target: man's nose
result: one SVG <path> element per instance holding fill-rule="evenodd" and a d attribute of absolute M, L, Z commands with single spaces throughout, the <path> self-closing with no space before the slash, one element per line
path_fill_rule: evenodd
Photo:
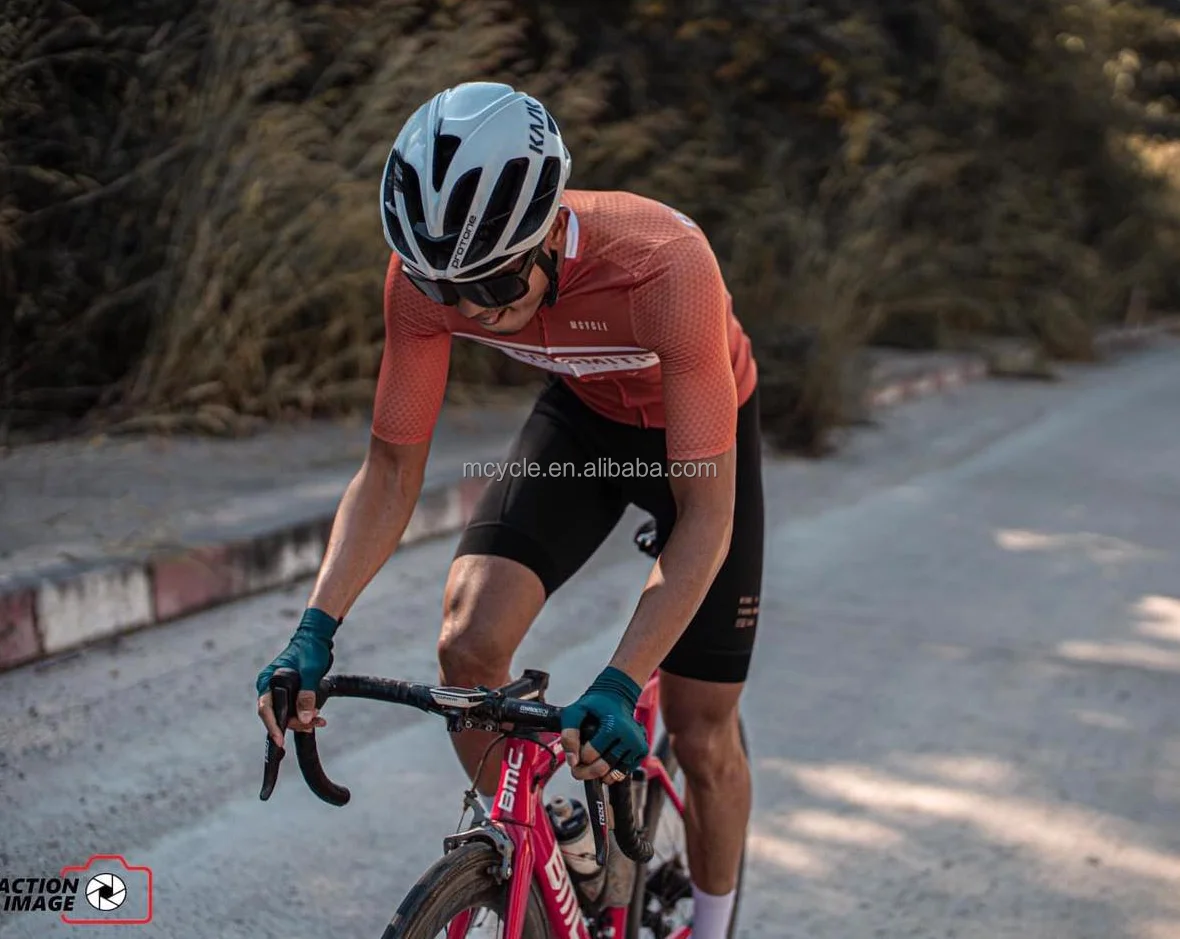
<path fill-rule="evenodd" d="M 486 309 L 466 299 L 459 299 L 457 306 L 458 311 L 464 318 L 471 319 L 488 311 Z"/>

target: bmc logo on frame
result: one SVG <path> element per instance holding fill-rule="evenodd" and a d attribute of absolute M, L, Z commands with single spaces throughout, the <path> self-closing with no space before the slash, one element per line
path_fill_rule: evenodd
<path fill-rule="evenodd" d="M 523 749 L 516 747 L 511 747 L 505 755 L 504 762 L 503 778 L 500 795 L 497 803 L 499 808 L 506 812 L 512 812 L 514 808 L 517 789 L 520 781 L 520 770 L 523 763 L 524 755 Z"/>
<path fill-rule="evenodd" d="M 29 913 L 44 912 L 60 913 L 61 922 L 72 925 L 142 925 L 152 920 L 152 870 L 148 867 L 129 864 L 121 855 L 91 855 L 84 864 L 63 867 L 58 877 L 0 875 L 0 909 L 8 913 L 25 912 Z"/>

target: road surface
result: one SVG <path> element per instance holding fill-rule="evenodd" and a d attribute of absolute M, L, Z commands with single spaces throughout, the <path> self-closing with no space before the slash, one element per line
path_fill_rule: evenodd
<path fill-rule="evenodd" d="M 766 471 L 770 519 L 760 637 L 744 713 L 752 738 L 756 791 L 742 937 L 993 939 L 1173 939 L 1180 936 L 1180 354 L 1175 343 L 1110 366 L 1078 371 L 1058 384 L 988 383 L 889 411 L 880 427 L 857 430 L 837 458 L 819 463 L 776 460 Z M 332 702 L 320 739 L 328 771 L 353 789 L 353 803 L 340 810 L 314 800 L 288 765 L 270 803 L 257 800 L 263 733 L 254 713 L 253 676 L 285 643 L 307 591 L 304 583 L 118 640 L 107 647 L 0 676 L 0 877 L 49 876 L 96 853 L 117 853 L 154 871 L 153 920 L 127 934 L 172 939 L 307 939 L 378 936 L 401 897 L 458 822 L 462 780 L 438 718 L 366 702 Z M 523 648 L 517 664 L 552 671 L 551 701 L 568 701 L 605 663 L 642 585 L 646 563 L 629 545 L 633 513 L 586 569 L 554 598 Z M 396 554 L 361 600 L 339 637 L 337 670 L 433 679 L 433 640 L 453 537 Z M 44 939 L 76 931 L 49 913 L 0 914 L 0 939 Z"/>

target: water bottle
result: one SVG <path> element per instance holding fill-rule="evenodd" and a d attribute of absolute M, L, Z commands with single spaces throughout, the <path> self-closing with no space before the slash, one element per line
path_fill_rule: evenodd
<path fill-rule="evenodd" d="M 559 796 L 549 802 L 546 808 L 574 889 L 584 907 L 594 903 L 602 891 L 606 870 L 597 863 L 593 831 L 584 805 L 576 799 L 569 800 Z"/>

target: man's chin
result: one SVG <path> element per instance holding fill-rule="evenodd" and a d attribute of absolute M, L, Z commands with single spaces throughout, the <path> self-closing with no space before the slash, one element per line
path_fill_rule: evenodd
<path fill-rule="evenodd" d="M 478 324 L 481 330 L 487 333 L 499 335 L 511 335 L 519 332 L 524 327 L 508 328 L 501 325 L 489 326 L 482 324 Z"/>
<path fill-rule="evenodd" d="M 515 325 L 505 323 L 501 320 L 493 325 L 489 325 L 479 324 L 482 329 L 487 332 L 500 335 L 514 335 L 523 331 L 532 321 L 536 314 L 535 312 Z"/>

